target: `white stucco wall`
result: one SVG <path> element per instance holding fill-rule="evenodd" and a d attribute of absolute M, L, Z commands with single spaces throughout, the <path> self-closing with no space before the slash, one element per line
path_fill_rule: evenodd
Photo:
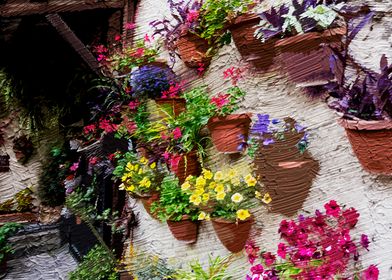
<path fill-rule="evenodd" d="M 336 123 L 337 117 L 327 106 L 323 100 L 312 100 L 303 94 L 302 89 L 298 89 L 284 77 L 274 72 L 266 74 L 249 75 L 239 85 L 248 92 L 241 106 L 240 112 L 267 113 L 276 118 L 291 116 L 309 127 L 311 135 L 310 153 L 320 164 L 320 172 L 314 182 L 303 208 L 299 213 L 314 212 L 317 208 L 322 209 L 324 204 L 332 199 L 351 207 L 355 207 L 361 214 L 360 220 L 354 232 L 356 237 L 365 232 L 373 242 L 370 247 L 370 251 L 361 256 L 365 267 L 371 264 L 377 264 L 380 270 L 380 280 L 392 279 L 392 177 L 371 175 L 363 170 L 354 154 L 343 129 Z M 135 232 L 135 246 L 182 264 L 195 258 L 199 258 L 206 262 L 208 254 L 225 255 L 229 252 L 220 244 L 209 222 L 204 222 L 201 226 L 197 243 L 192 246 L 184 245 L 174 239 L 166 225 L 150 218 L 139 203 L 130 201 L 136 204 L 136 209 L 140 210 L 139 216 L 141 220 L 140 226 Z M 392 4 L 391 0 L 369 1 L 356 1 L 356 3 L 367 3 L 377 12 L 376 19 L 362 30 L 352 44 L 350 50 L 357 61 L 370 68 L 377 70 L 380 56 L 385 53 L 388 57 L 392 57 Z M 215 95 L 230 85 L 222 80 L 222 73 L 226 68 L 241 63 L 241 57 L 233 44 L 223 47 L 214 58 L 208 70 L 203 78 L 198 78 L 194 71 L 187 69 L 180 60 L 176 65 L 175 70 L 193 85 L 207 84 Z M 260 209 L 255 214 L 257 221 L 253 229 L 260 232 L 256 239 L 262 249 L 276 251 L 279 237 L 277 233 L 279 223 L 285 216 L 269 213 L 264 209 Z M 169 13 L 166 0 L 141 0 L 137 13 L 137 37 L 142 38 L 145 33 L 151 33 L 148 23 Z M 241 270 L 234 279 L 243 279 L 248 268 L 244 256 L 232 268 Z M 220 155 L 221 163 L 225 162 L 225 157 Z"/>

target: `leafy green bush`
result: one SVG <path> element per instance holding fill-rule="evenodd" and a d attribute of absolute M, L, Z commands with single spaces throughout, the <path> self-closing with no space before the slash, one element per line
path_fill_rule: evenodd
<path fill-rule="evenodd" d="M 21 225 L 16 223 L 5 223 L 4 225 L 0 227 L 0 264 L 6 257 L 6 255 L 13 252 L 12 248 L 7 242 L 9 237 L 10 237 L 15 233 L 16 233 L 19 228 L 21 228 Z"/>
<path fill-rule="evenodd" d="M 71 272 L 69 275 L 69 280 L 114 280 L 118 279 L 118 275 L 115 271 L 116 261 L 112 259 L 111 255 L 100 245 L 96 245 L 96 246 L 92 248 L 84 258 L 75 271 Z"/>

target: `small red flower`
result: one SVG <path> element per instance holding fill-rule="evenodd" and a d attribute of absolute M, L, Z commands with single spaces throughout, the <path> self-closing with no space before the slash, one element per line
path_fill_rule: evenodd
<path fill-rule="evenodd" d="M 202 76 L 204 74 L 205 70 L 206 70 L 205 65 L 204 63 L 198 63 L 199 68 L 198 66 L 197 71 L 197 72 L 199 76 Z"/>
<path fill-rule="evenodd" d="M 337 204 L 335 200 L 331 200 L 330 202 L 325 204 L 324 206 L 326 210 L 327 215 L 335 217 L 339 217 L 339 216 L 341 209 L 339 205 Z"/>
<path fill-rule="evenodd" d="M 151 39 L 148 34 L 145 34 L 144 38 L 144 42 L 147 43 L 151 43 Z"/>
<path fill-rule="evenodd" d="M 215 105 L 220 109 L 224 106 L 228 104 L 230 101 L 230 96 L 227 94 L 219 93 L 218 96 L 211 98 L 211 99 L 210 103 Z"/>
<path fill-rule="evenodd" d="M 121 39 L 121 37 L 118 33 L 116 36 L 115 34 L 114 40 L 116 41 L 120 41 Z"/>
<path fill-rule="evenodd" d="M 182 135 L 181 131 L 179 127 L 176 127 L 173 131 L 173 138 L 176 140 L 182 137 Z"/>
<path fill-rule="evenodd" d="M 364 274 L 365 280 L 378 280 L 379 272 L 378 268 L 374 265 L 370 265 L 364 272 Z"/>

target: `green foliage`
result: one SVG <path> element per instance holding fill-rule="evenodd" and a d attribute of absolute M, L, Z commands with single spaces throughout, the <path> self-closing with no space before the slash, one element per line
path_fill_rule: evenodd
<path fill-rule="evenodd" d="M 0 227 L 0 264 L 6 257 L 6 255 L 13 252 L 12 247 L 6 242 L 8 242 L 8 238 L 12 236 L 13 234 L 17 232 L 17 230 L 21 228 L 21 225 L 16 223 L 5 223 L 4 225 Z"/>
<path fill-rule="evenodd" d="M 71 272 L 69 275 L 69 280 L 114 280 L 118 279 L 117 273 L 115 272 L 116 262 L 106 250 L 104 247 L 97 245 L 92 248 L 84 258 L 75 271 Z"/>
<path fill-rule="evenodd" d="M 0 118 L 6 117 L 9 111 L 10 107 L 10 103 L 13 89 L 11 80 L 6 73 L 4 69 L 0 69 Z"/>
<path fill-rule="evenodd" d="M 224 258 L 218 256 L 213 259 L 210 255 L 209 260 L 209 266 L 207 270 L 204 270 L 199 261 L 197 259 L 189 264 L 191 271 L 181 270 L 177 271 L 174 276 L 174 279 L 179 280 L 231 280 L 234 278 L 227 275 L 226 271 L 228 267 L 231 262 L 232 258 L 231 256 Z"/>
<path fill-rule="evenodd" d="M 54 146 L 50 151 L 45 162 L 42 167 L 42 172 L 40 175 L 38 189 L 38 195 L 43 204 L 54 207 L 63 204 L 65 200 L 65 189 L 63 185 L 63 181 L 65 178 L 71 164 L 69 160 L 69 152 L 65 147 L 61 148 Z"/>
<path fill-rule="evenodd" d="M 192 220 L 197 220 L 198 214 L 198 209 L 192 206 L 192 205 L 189 201 L 189 195 L 183 192 L 180 187 L 178 178 L 173 176 L 166 176 L 163 180 L 161 185 L 161 189 L 160 198 L 159 202 L 154 202 L 151 207 L 151 212 L 156 213 L 158 217 L 161 221 L 165 221 L 169 220 L 174 221 L 179 221 L 186 215 L 190 216 Z"/>
<path fill-rule="evenodd" d="M 170 268 L 167 264 L 167 262 L 155 256 L 144 254 L 139 254 L 132 257 L 129 264 L 127 262 L 127 269 L 132 272 L 133 277 L 134 275 L 139 280 L 155 280 L 172 279 L 171 276 L 174 272 L 174 269 Z"/>
<path fill-rule="evenodd" d="M 4 202 L 0 204 L 0 213 L 24 212 L 31 211 L 33 207 L 32 201 L 34 200 L 33 196 L 32 195 L 33 191 L 29 188 L 26 188 L 26 189 L 19 191 L 13 198 L 9 199 Z"/>

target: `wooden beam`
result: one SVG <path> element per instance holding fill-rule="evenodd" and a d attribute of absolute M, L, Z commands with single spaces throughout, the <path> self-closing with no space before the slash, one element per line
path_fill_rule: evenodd
<path fill-rule="evenodd" d="M 106 9 L 110 8 L 117 9 L 123 9 L 125 0 L 49 0 L 46 2 L 29 2 L 29 0 L 9 0 L 5 3 L 0 5 L 0 17 L 17 17 L 38 14 L 58 13 L 65 12 L 74 12 L 95 9 Z"/>

